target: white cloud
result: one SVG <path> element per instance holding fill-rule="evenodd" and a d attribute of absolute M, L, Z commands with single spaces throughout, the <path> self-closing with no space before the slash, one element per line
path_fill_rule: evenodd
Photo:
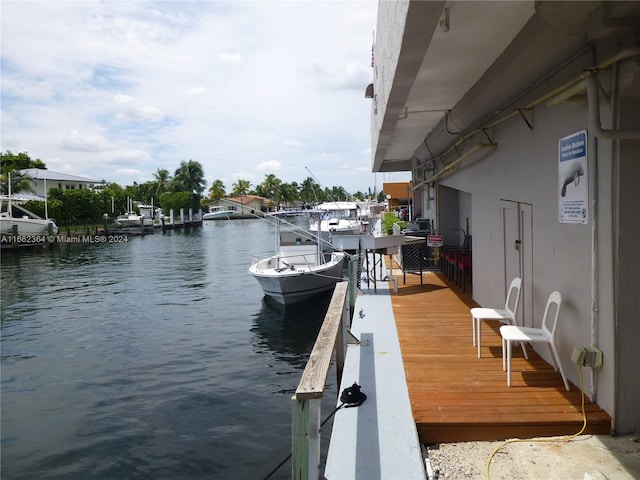
<path fill-rule="evenodd" d="M 282 164 L 280 162 L 272 160 L 273 161 L 268 161 L 260 163 L 256 168 L 258 171 L 263 172 L 273 173 L 277 172 L 282 168 Z"/>
<path fill-rule="evenodd" d="M 123 94 L 119 94 L 114 97 L 114 100 L 120 111 L 119 116 L 121 117 L 135 119 L 156 120 L 161 120 L 164 116 L 160 109 L 150 106 L 145 106 L 139 105 L 137 101 L 132 97 Z"/>
<path fill-rule="evenodd" d="M 207 180 L 222 179 L 228 190 L 240 178 L 259 184 L 269 172 L 286 182 L 300 182 L 309 176 L 306 165 L 324 186 L 341 185 L 350 191 L 365 190 L 372 182 L 373 174 L 361 174 L 362 165 L 370 164 L 365 152 L 370 146 L 370 102 L 363 98 L 364 87 L 371 81 L 370 55 L 377 1 L 305 2 L 248 1 L 244 2 L 167 2 L 161 1 L 105 2 L 88 0 L 81 2 L 2 2 L 2 136 L 3 148 L 27 152 L 53 169 L 125 184 L 151 177 L 158 167 L 173 172 L 182 160 L 192 159 L 202 163 Z M 39 25 L 37 38 L 23 25 Z"/>
<path fill-rule="evenodd" d="M 115 149 L 103 153 L 100 158 L 105 164 L 122 165 L 141 165 L 150 164 L 153 160 L 149 153 L 140 149 L 128 149 L 125 148 L 121 149 Z"/>
<path fill-rule="evenodd" d="M 143 172 L 139 170 L 135 169 L 127 168 L 116 169 L 116 174 L 126 176 L 135 177 L 143 175 Z"/>
<path fill-rule="evenodd" d="M 217 57 L 220 62 L 221 63 L 232 64 L 239 63 L 241 60 L 242 56 L 238 53 L 220 52 Z"/>
<path fill-rule="evenodd" d="M 205 87 L 199 86 L 197 87 L 192 87 L 186 90 L 185 92 L 185 96 L 188 97 L 198 97 L 203 95 L 207 93 L 207 89 Z"/>
<path fill-rule="evenodd" d="M 72 150 L 91 152 L 103 151 L 109 148 L 109 145 L 107 141 L 103 136 L 97 135 L 83 135 L 75 129 L 68 135 L 59 136 L 59 143 L 62 148 Z"/>

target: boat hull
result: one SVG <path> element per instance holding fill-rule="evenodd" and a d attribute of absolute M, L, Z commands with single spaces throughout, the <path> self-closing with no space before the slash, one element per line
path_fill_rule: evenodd
<path fill-rule="evenodd" d="M 18 234 L 23 236 L 36 235 L 45 235 L 49 234 L 49 224 L 52 225 L 51 233 L 55 235 L 59 230 L 53 221 L 41 219 L 21 218 L 2 217 L 0 220 L 0 232 L 4 234 L 12 234 L 12 226 L 16 225 Z"/>
<path fill-rule="evenodd" d="M 265 294 L 281 304 L 286 305 L 302 302 L 312 297 L 332 289 L 338 281 L 342 280 L 342 266 L 345 256 L 344 252 L 336 252 L 331 254 L 331 260 L 320 265 L 310 266 L 293 266 L 283 267 L 282 261 L 283 257 L 278 255 L 256 262 L 250 267 L 249 272 L 257 280 Z"/>
<path fill-rule="evenodd" d="M 230 217 L 232 217 L 236 216 L 236 212 L 234 211 L 228 210 L 230 211 L 224 211 L 210 212 L 203 215 L 203 220 L 221 220 L 230 219 Z"/>
<path fill-rule="evenodd" d="M 115 220 L 117 225 L 123 227 L 140 227 L 142 221 L 142 226 L 153 226 L 153 221 L 151 218 L 135 216 L 128 217 L 119 217 Z"/>

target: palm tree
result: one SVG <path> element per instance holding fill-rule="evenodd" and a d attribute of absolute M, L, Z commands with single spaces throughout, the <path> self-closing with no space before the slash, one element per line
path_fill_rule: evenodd
<path fill-rule="evenodd" d="M 245 195 L 249 192 L 251 187 L 251 183 L 247 180 L 238 179 L 238 181 L 232 185 L 232 196 L 240 196 Z"/>
<path fill-rule="evenodd" d="M 311 177 L 307 177 L 302 183 L 299 191 L 299 195 L 300 199 L 307 203 L 316 203 L 320 201 L 318 197 L 318 193 L 320 192 L 320 187 L 318 183 Z"/>
<path fill-rule="evenodd" d="M 271 199 L 273 199 L 275 195 L 279 188 L 282 184 L 281 180 L 277 178 L 274 174 L 267 174 L 264 180 L 260 186 L 263 194 L 264 195 Z"/>
<path fill-rule="evenodd" d="M 297 199 L 298 194 L 297 189 L 297 185 L 294 184 L 282 183 L 278 188 L 275 193 L 274 198 L 277 204 L 287 206 L 293 201 Z"/>
<path fill-rule="evenodd" d="M 21 173 L 15 169 L 14 171 L 9 171 L 0 176 L 0 193 L 5 194 L 9 194 L 9 176 L 11 181 L 11 193 L 14 194 L 20 192 L 25 192 L 36 193 L 31 184 L 32 179 L 29 175 Z"/>
<path fill-rule="evenodd" d="M 181 187 L 183 191 L 188 191 L 194 193 L 200 194 L 204 191 L 206 183 L 202 166 L 199 162 L 191 160 L 187 161 L 183 161 L 175 172 L 174 177 L 174 181 Z"/>
<path fill-rule="evenodd" d="M 226 195 L 225 186 L 221 180 L 217 179 L 212 184 L 208 191 L 209 193 L 209 197 L 213 200 L 218 200 Z"/>
<path fill-rule="evenodd" d="M 156 182 L 155 198 L 159 198 L 161 194 L 167 190 L 171 177 L 169 171 L 165 169 L 158 168 L 154 175 Z"/>
<path fill-rule="evenodd" d="M 325 193 L 326 197 L 333 201 L 341 201 L 348 200 L 349 196 L 350 196 L 343 187 L 339 186 L 334 186 L 330 189 L 325 187 Z"/>

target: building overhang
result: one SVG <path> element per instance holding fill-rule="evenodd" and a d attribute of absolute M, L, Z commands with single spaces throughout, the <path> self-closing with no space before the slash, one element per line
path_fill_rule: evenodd
<path fill-rule="evenodd" d="M 606 38 L 632 31 L 639 23 L 640 2 L 549 2 L 519 1 L 473 2 L 409 1 L 402 18 L 383 18 L 379 12 L 376 52 L 376 71 L 374 75 L 374 107 L 372 111 L 372 172 L 412 171 L 417 165 L 434 158 L 453 145 L 467 132 L 504 113 L 515 110 L 519 102 L 524 104 L 549 73 L 572 62 L 585 68 L 594 64 L 593 53 L 588 46 Z M 388 28 L 403 28 L 402 35 L 384 35 Z M 397 11 L 386 9 L 386 16 L 393 15 Z"/>

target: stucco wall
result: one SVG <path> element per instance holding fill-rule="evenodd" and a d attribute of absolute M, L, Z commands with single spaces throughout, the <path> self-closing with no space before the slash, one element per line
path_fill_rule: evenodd
<path fill-rule="evenodd" d="M 471 210 L 474 259 L 474 299 L 482 305 L 501 305 L 504 301 L 504 261 L 503 228 L 501 215 L 502 199 L 532 205 L 532 312 L 534 325 L 538 327 L 549 295 L 554 289 L 562 292 L 563 300 L 558 336 L 558 344 L 566 374 L 572 383 L 579 385 L 577 367 L 569 360 L 574 346 L 589 346 L 592 340 L 592 323 L 591 306 L 593 211 L 587 225 L 560 223 L 558 217 L 558 140 L 587 127 L 587 108 L 585 103 L 567 103 L 556 107 L 538 106 L 533 113 L 535 119 L 533 131 L 518 117 L 496 127 L 491 133 L 498 145 L 495 151 L 481 159 L 468 161 L 453 175 L 442 180 L 442 184 L 471 194 Z M 611 235 L 599 235 L 599 261 L 600 299 L 596 342 L 604 354 L 605 364 L 598 372 L 600 389 L 597 393 L 588 369 L 583 369 L 586 393 L 598 394 L 598 403 L 610 413 L 614 411 L 614 354 L 613 307 L 611 289 L 612 267 L 610 253 L 613 247 Z M 588 166 L 591 186 L 589 200 L 593 201 L 593 189 L 597 182 L 599 191 L 612 182 L 611 142 L 597 142 L 589 135 Z M 598 218 L 607 232 L 611 221 L 611 196 L 599 195 Z M 538 351 L 547 361 L 551 361 L 547 348 Z M 596 151 L 598 159 L 597 179 L 595 167 Z"/>
<path fill-rule="evenodd" d="M 615 207 L 618 212 L 618 224 L 613 227 L 618 241 L 614 257 L 616 262 L 615 278 L 617 294 L 616 302 L 617 308 L 615 338 L 619 361 L 615 388 L 618 394 L 616 406 L 617 423 L 626 426 L 628 431 L 640 432 L 640 381 L 638 381 L 638 365 L 640 365 L 640 350 L 637 343 L 640 338 L 640 295 L 638 295 L 638 285 L 640 277 L 640 214 L 638 210 L 640 203 L 640 140 L 620 141 L 620 156 L 615 185 L 619 193 Z M 640 98 L 624 98 L 621 104 L 620 116 L 622 128 L 637 128 L 640 109 Z M 636 79 L 636 87 L 640 88 L 640 73 Z"/>
<path fill-rule="evenodd" d="M 384 2 L 378 2 L 378 20 L 375 34 L 376 38 L 374 50 L 375 55 L 374 76 L 374 99 L 372 100 L 371 133 L 372 146 L 374 150 L 378 142 L 382 123 L 386 110 L 392 84 L 398 61 L 409 4 L 408 0 Z M 384 68 L 379 67 L 384 64 Z"/>

